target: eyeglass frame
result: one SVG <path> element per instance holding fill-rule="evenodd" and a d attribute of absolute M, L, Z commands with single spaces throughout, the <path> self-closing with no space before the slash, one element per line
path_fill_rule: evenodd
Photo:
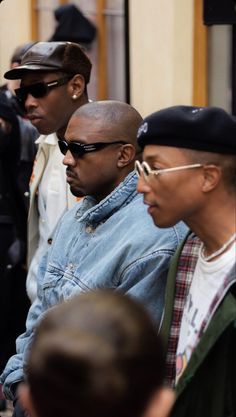
<path fill-rule="evenodd" d="M 66 155 L 67 151 L 70 151 L 73 157 L 76 159 L 83 156 L 87 153 L 98 151 L 104 148 L 109 145 L 117 144 L 121 144 L 124 145 L 128 143 L 124 141 L 104 142 L 85 143 L 73 141 L 68 143 L 67 141 L 63 140 L 58 140 L 58 145 L 60 150 L 63 155 Z M 77 148 L 81 150 L 80 153 L 73 151 L 73 147 Z M 65 153 L 62 149 L 61 145 L 66 147 L 65 148 Z"/>
<path fill-rule="evenodd" d="M 24 105 L 25 101 L 26 101 L 29 94 L 33 96 L 35 98 L 42 98 L 46 96 L 50 91 L 52 89 L 66 84 L 69 80 L 73 78 L 74 75 L 71 74 L 58 79 L 47 82 L 41 81 L 26 86 L 20 87 L 14 90 L 18 101 L 21 105 Z M 45 89 L 43 94 L 35 94 L 35 91 L 30 91 L 36 87 L 37 89 L 37 86 L 41 86 Z"/>
<path fill-rule="evenodd" d="M 140 163 L 140 161 L 136 160 L 135 163 L 135 171 L 139 179 L 143 173 L 145 180 L 148 180 L 148 177 L 151 175 L 157 176 L 163 173 L 174 172 L 187 169 L 191 169 L 203 167 L 203 164 L 198 163 L 194 164 L 179 166 L 177 167 L 167 168 L 152 170 L 149 165 L 146 161 L 144 161 Z"/>

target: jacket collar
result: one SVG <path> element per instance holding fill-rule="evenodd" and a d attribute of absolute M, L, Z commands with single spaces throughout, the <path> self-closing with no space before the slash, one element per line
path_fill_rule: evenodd
<path fill-rule="evenodd" d="M 96 201 L 94 197 L 90 196 L 86 196 L 83 201 L 80 207 L 77 211 L 75 216 L 79 221 L 84 222 L 91 225 L 95 225 L 103 221 L 104 221 L 117 211 L 123 206 L 126 206 L 132 200 L 137 196 L 136 186 L 137 182 L 137 176 L 133 170 L 124 180 L 124 181 L 120 183 L 118 187 L 104 199 L 98 203 Z"/>
<path fill-rule="evenodd" d="M 38 139 L 34 142 L 37 144 L 46 143 L 50 145 L 57 145 L 58 141 L 58 139 L 56 135 L 56 133 L 51 133 L 53 134 L 45 135 L 40 135 Z"/>

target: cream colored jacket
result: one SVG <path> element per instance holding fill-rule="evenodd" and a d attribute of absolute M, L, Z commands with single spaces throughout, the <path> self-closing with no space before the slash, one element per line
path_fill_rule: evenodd
<path fill-rule="evenodd" d="M 63 157 L 58 147 L 56 134 L 54 133 L 46 136 L 41 135 L 36 142 L 39 146 L 34 165 L 30 183 L 30 203 L 28 219 L 28 242 L 27 263 L 29 270 L 27 278 L 27 292 L 32 302 L 36 296 L 36 277 L 37 273 L 36 268 L 39 259 L 32 261 L 38 251 L 38 256 L 45 253 L 52 241 L 53 235 L 55 228 L 55 215 L 58 220 L 63 215 L 65 211 L 72 207 L 77 200 L 71 193 L 68 185 L 66 182 L 65 167 L 62 163 Z M 47 205 L 46 209 L 47 213 L 47 227 L 45 229 L 44 236 L 40 236 L 39 231 L 39 226 L 38 193 L 38 189 L 49 160 L 50 156 L 50 170 L 47 170 L 48 180 L 48 184 Z"/>

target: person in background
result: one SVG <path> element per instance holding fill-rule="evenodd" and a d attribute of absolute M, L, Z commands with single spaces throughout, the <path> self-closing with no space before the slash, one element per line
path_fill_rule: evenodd
<path fill-rule="evenodd" d="M 34 161 L 37 150 L 37 146 L 35 142 L 39 135 L 37 130 L 26 117 L 24 109 L 20 106 L 15 94 L 15 89 L 20 86 L 20 79 L 8 80 L 5 84 L 0 87 L 0 92 L 4 93 L 17 117 L 19 125 L 20 149 L 20 157 L 18 163 L 18 179 L 19 187 L 25 207 L 26 212 L 28 213 L 29 205 L 29 183 L 32 171 Z M 14 51 L 11 57 L 10 64 L 11 69 L 18 67 L 21 63 L 22 58 L 25 53 L 35 42 L 29 42 L 18 46 Z"/>
<path fill-rule="evenodd" d="M 38 296 L 29 311 L 25 333 L 17 339 L 17 354 L 10 359 L 1 377 L 7 396 L 12 399 L 17 395 L 17 387 L 24 378 L 23 366 L 33 339 L 35 330 L 45 312 L 51 307 L 80 293 L 95 289 L 110 289 L 128 294 L 141 302 L 150 314 L 158 332 L 162 316 L 167 273 L 171 257 L 186 234 L 186 225 L 180 223 L 168 229 L 160 229 L 155 227 L 147 213 L 141 197 L 136 191 L 137 177 L 134 171 L 134 162 L 140 151 L 136 142 L 137 129 L 142 119 L 139 113 L 130 105 L 117 101 L 102 101 L 89 103 L 82 106 L 72 115 L 65 133 L 65 139 L 58 141 L 59 147 L 64 157 L 63 162 L 66 167 L 67 180 L 74 195 L 84 198 L 65 214 L 59 223 L 49 252 L 41 261 L 37 276 L 38 288 Z"/>
<path fill-rule="evenodd" d="M 29 269 L 27 277 L 27 290 L 30 300 L 34 301 L 37 295 L 37 273 L 39 264 L 42 257 L 47 251 L 52 241 L 55 228 L 63 213 L 76 202 L 76 198 L 72 196 L 66 183 L 65 168 L 62 164 L 62 156 L 57 145 L 58 139 L 63 139 L 69 118 L 78 107 L 88 102 L 87 85 L 90 79 L 91 63 L 79 44 L 68 42 L 38 42 L 28 49 L 22 59 L 21 65 L 7 72 L 4 77 L 10 80 L 21 79 L 21 87 L 15 90 L 16 95 L 28 118 L 41 135 L 36 142 L 39 147 L 36 157 L 30 184 L 30 203 L 28 223 L 28 250 L 27 261 Z"/>
<path fill-rule="evenodd" d="M 91 45 L 94 40 L 96 36 L 96 28 L 92 21 L 87 18 L 78 7 L 73 4 L 65 4 L 61 5 L 54 10 L 54 14 L 56 22 L 55 30 L 49 41 L 68 41 L 78 43 L 84 46 L 86 50 L 90 49 Z"/>
<path fill-rule="evenodd" d="M 7 97 L 11 102 L 12 107 L 15 109 L 16 114 L 21 115 L 23 118 L 25 115 L 24 109 L 20 106 L 17 100 L 15 93 L 15 89 L 20 87 L 20 79 L 15 79 L 13 80 L 7 80 L 4 84 L 0 86 L 0 91 L 6 94 Z M 18 67 L 21 63 L 23 55 L 25 54 L 30 47 L 34 45 L 35 42 L 27 42 L 16 47 L 13 52 L 10 58 L 10 69 L 12 69 Z M 33 129 L 34 129 L 32 125 L 30 125 Z"/>
<path fill-rule="evenodd" d="M 177 397 L 171 417 L 219 417 L 236 415 L 236 355 L 236 179 L 236 118 L 226 113 L 223 109 L 212 107 L 175 106 L 154 113 L 145 119 L 138 131 L 138 142 L 143 150 L 143 163 L 136 162 L 136 169 L 139 176 L 138 191 L 144 195 L 144 201 L 155 224 L 162 228 L 169 227 L 182 219 L 192 231 L 177 252 L 171 264 L 167 284 L 164 318 L 162 324 L 162 332 L 166 353 L 166 379 L 168 383 L 175 386 Z"/>
<path fill-rule="evenodd" d="M 100 416 L 107 417 L 167 417 L 173 402 L 174 395 L 172 390 L 163 387 L 164 369 L 164 358 L 161 342 L 149 317 L 140 304 L 121 294 L 102 290 L 78 295 L 73 299 L 50 310 L 39 325 L 26 365 L 26 382 L 19 388 L 19 396 L 23 407 L 29 417 L 75 417 L 79 416 L 94 417 Z"/>
<path fill-rule="evenodd" d="M 2 372 L 8 359 L 15 351 L 15 339 L 25 328 L 25 321 L 29 306 L 29 303 L 25 288 L 26 274 L 25 264 L 26 258 L 26 236 L 27 214 L 21 189 L 19 183 L 19 166 L 21 147 L 19 128 L 19 121 L 5 94 L 0 93 L 0 243 L 0 302 L 1 310 L 0 333 L 0 371 Z M 5 402 L 0 393 L 0 409 L 5 409 Z"/>

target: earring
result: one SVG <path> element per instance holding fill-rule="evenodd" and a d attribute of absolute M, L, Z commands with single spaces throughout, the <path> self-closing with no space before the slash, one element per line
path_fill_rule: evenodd
<path fill-rule="evenodd" d="M 78 98 L 76 94 L 73 94 L 72 99 L 75 100 Z"/>

